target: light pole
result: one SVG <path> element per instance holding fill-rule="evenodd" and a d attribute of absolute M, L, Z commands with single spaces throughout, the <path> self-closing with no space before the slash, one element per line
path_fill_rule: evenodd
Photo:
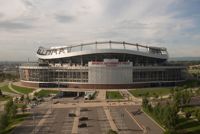
<path fill-rule="evenodd" d="M 34 134 L 36 134 L 36 130 L 34 129 L 36 129 L 35 120 L 35 112 L 33 107 L 32 111 L 33 109 L 33 118 L 32 116 L 33 120 L 33 130 Z"/>

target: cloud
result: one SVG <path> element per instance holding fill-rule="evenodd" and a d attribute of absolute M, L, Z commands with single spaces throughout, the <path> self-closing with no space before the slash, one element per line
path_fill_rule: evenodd
<path fill-rule="evenodd" d="M 5 22 L 0 22 L 0 29 L 9 30 L 15 30 L 18 29 L 16 30 L 28 29 L 32 28 L 32 26 L 28 24 L 20 22 L 15 22 L 7 21 L 3 21 Z"/>
<path fill-rule="evenodd" d="M 4 47 L 4 44 L 11 46 L 4 51 L 9 51 L 13 46 L 20 51 L 27 47 L 26 54 L 31 53 L 31 57 L 40 45 L 45 47 L 54 46 L 77 44 L 85 42 L 109 40 L 125 41 L 134 43 L 138 43 L 147 45 L 167 47 L 172 56 L 180 55 L 184 56 L 195 55 L 199 56 L 199 53 L 195 52 L 199 49 L 200 22 L 199 9 L 196 2 L 192 1 L 187 2 L 180 0 L 120 0 L 80 0 L 78 1 L 72 0 L 0 0 L 0 47 Z M 179 50 L 183 45 L 186 49 L 188 44 L 192 49 L 187 49 L 187 52 L 182 52 L 185 50 Z M 8 57 L 0 50 L 0 60 L 4 57 Z M 15 56 L 18 57 L 26 57 L 25 53 L 19 53 L 20 56 Z"/>
<path fill-rule="evenodd" d="M 66 23 L 71 22 L 75 20 L 75 17 L 74 16 L 66 15 L 55 15 L 55 19 L 59 22 L 62 23 Z"/>

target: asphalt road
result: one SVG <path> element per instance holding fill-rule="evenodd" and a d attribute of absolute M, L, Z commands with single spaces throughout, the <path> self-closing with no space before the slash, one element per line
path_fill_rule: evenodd
<path fill-rule="evenodd" d="M 110 109 L 111 115 L 119 131 L 119 134 L 142 134 L 143 132 L 142 130 L 130 116 L 127 112 L 126 112 L 124 107 L 110 107 Z"/>
<path fill-rule="evenodd" d="M 141 108 L 138 106 L 126 106 L 125 108 L 134 116 L 139 123 L 140 124 L 146 129 L 145 131 L 149 134 L 163 134 L 163 130 L 148 117 L 142 112 L 139 110 Z"/>

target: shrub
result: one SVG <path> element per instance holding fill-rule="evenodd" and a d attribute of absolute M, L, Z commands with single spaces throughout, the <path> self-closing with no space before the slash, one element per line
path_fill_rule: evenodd
<path fill-rule="evenodd" d="M 192 112 L 190 111 L 186 111 L 185 114 L 185 116 L 188 120 L 191 116 Z"/>
<path fill-rule="evenodd" d="M 197 119 L 200 123 L 200 110 L 198 110 L 198 112 L 196 116 Z"/>
<path fill-rule="evenodd" d="M 21 108 L 21 111 L 24 113 L 27 107 L 26 104 L 23 104 Z"/>

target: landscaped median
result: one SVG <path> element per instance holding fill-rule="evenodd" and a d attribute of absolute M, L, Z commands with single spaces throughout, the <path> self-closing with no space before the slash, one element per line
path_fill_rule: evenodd
<path fill-rule="evenodd" d="M 120 93 L 119 91 L 107 91 L 106 94 L 106 99 L 123 99 L 123 97 Z"/>

